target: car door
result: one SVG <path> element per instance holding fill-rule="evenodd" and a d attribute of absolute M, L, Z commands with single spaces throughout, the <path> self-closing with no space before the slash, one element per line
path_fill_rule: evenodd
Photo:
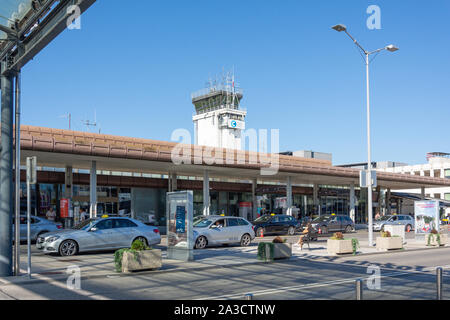
<path fill-rule="evenodd" d="M 118 239 L 113 232 L 113 219 L 102 219 L 91 228 L 89 232 L 89 239 L 86 239 L 86 250 L 99 250 L 115 248 L 118 246 Z"/>
<path fill-rule="evenodd" d="M 266 227 L 267 232 L 273 233 L 277 233 L 281 232 L 282 227 L 281 222 L 280 216 L 273 216 L 270 222 L 268 230 L 269 229 L 268 231 Z"/>
<path fill-rule="evenodd" d="M 287 233 L 287 231 L 289 227 L 291 224 L 289 220 L 290 217 L 288 216 L 279 216 L 279 225 L 277 229 L 277 232 L 283 233 Z"/>
<path fill-rule="evenodd" d="M 137 225 L 133 222 L 127 219 L 119 218 L 117 219 L 113 219 L 113 237 L 115 238 L 114 242 L 117 248 L 124 248 L 129 247 L 132 241 L 138 236 L 136 231 Z"/>
<path fill-rule="evenodd" d="M 329 221 L 328 224 L 328 231 L 331 232 L 336 232 L 340 230 L 340 223 L 337 216 L 332 216 Z"/>
<path fill-rule="evenodd" d="M 242 234 L 241 228 L 242 230 L 242 228 L 239 223 L 237 218 L 227 218 L 226 221 L 226 235 L 227 239 L 224 241 L 228 243 L 233 243 L 238 242 L 240 241 Z"/>
<path fill-rule="evenodd" d="M 240 230 L 241 236 L 245 234 L 246 233 L 250 234 L 252 238 L 255 236 L 254 232 L 253 228 L 252 228 L 250 223 L 242 218 L 238 218 L 238 223 L 240 227 Z"/>
<path fill-rule="evenodd" d="M 223 243 L 226 241 L 227 237 L 227 231 L 225 221 L 225 219 L 221 219 L 217 220 L 209 227 L 208 236 L 213 242 L 219 243 Z M 216 225 L 220 223 L 220 227 Z"/>

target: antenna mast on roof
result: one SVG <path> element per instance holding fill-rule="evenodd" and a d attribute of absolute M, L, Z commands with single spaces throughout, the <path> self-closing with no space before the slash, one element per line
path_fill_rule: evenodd
<path fill-rule="evenodd" d="M 95 127 L 97 126 L 96 115 L 96 110 L 94 110 L 94 120 L 93 122 L 89 120 L 82 120 L 83 125 L 85 125 L 87 129 L 87 131 L 89 131 L 89 127 Z"/>
<path fill-rule="evenodd" d="M 68 127 L 70 131 L 71 129 L 71 113 L 69 113 L 59 116 L 59 118 L 68 118 L 68 123 L 69 127 Z"/>

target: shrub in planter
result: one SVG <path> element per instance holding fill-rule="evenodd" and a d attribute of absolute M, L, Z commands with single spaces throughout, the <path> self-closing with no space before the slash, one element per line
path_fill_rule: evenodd
<path fill-rule="evenodd" d="M 355 238 L 349 239 L 345 239 L 342 233 L 340 232 L 335 232 L 332 237 L 327 240 L 327 250 L 329 254 L 337 254 L 352 253 L 355 255 L 357 251 L 359 248 L 359 241 Z"/>
<path fill-rule="evenodd" d="M 333 240 L 344 240 L 344 236 L 343 233 L 339 232 L 337 232 L 332 235 L 334 236 L 330 238 Z"/>
<path fill-rule="evenodd" d="M 433 229 L 430 234 L 427 234 L 425 240 L 426 238 L 426 245 L 429 246 L 443 246 L 447 244 L 448 238 L 447 234 L 441 234 L 435 229 Z"/>
<path fill-rule="evenodd" d="M 162 264 L 161 254 L 161 250 L 152 249 L 140 240 L 135 240 L 132 244 L 131 248 L 120 249 L 115 252 L 114 262 L 115 264 L 115 268 L 117 272 L 125 272 L 139 270 L 160 268 Z"/>
<path fill-rule="evenodd" d="M 292 247 L 290 243 L 286 243 L 286 239 L 281 239 L 280 237 L 276 237 L 272 242 L 260 242 L 258 245 L 258 250 L 257 255 L 258 259 L 266 262 L 275 260 L 276 259 L 290 258 L 292 255 Z"/>
<path fill-rule="evenodd" d="M 282 238 L 278 236 L 274 238 L 272 242 L 273 243 L 286 243 L 286 239 L 282 239 Z"/>
<path fill-rule="evenodd" d="M 381 233 L 381 237 L 386 238 L 391 237 L 391 233 L 388 231 L 382 231 Z"/>
<path fill-rule="evenodd" d="M 398 236 L 391 236 L 391 233 L 388 231 L 382 231 L 380 235 L 381 235 L 381 237 L 377 237 L 376 240 L 376 246 L 377 250 L 381 251 L 385 251 L 395 249 L 402 249 L 403 247 L 403 238 Z"/>

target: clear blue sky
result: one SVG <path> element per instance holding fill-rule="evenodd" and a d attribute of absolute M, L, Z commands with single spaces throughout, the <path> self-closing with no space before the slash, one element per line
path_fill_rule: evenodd
<path fill-rule="evenodd" d="M 449 22 L 450 4 L 449 0 L 417 1 L 298 1 L 253 1 L 179 0 L 140 1 L 98 0 L 82 17 L 82 29 L 65 31 L 23 69 L 23 124 L 62 128 L 68 128 L 67 120 L 59 116 L 71 112 L 74 130 L 86 130 L 81 121 L 85 119 L 93 120 L 95 108 L 102 133 L 169 141 L 173 129 L 185 128 L 193 132 L 191 92 L 203 88 L 208 77 L 234 66 L 239 84 L 246 91 L 242 104 L 248 111 L 246 128 L 265 129 L 280 129 L 280 151 L 305 149 L 332 153 L 334 164 L 366 161 L 365 71 L 363 61 L 349 38 L 330 29 L 333 24 L 344 23 L 352 34 L 368 49 L 375 49 L 393 43 L 400 47 L 400 52 L 379 54 L 371 66 L 373 160 L 390 160 L 411 163 L 424 163 L 426 151 L 450 151 L 449 139 L 450 101 Z M 367 7 L 376 3 L 381 9 L 381 30 L 370 30 L 366 27 Z"/>

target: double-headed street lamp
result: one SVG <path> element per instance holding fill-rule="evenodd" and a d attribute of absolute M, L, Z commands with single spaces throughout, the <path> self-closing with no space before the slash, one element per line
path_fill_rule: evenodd
<path fill-rule="evenodd" d="M 351 39 L 354 43 L 362 52 L 365 56 L 366 74 L 367 105 L 367 135 L 368 157 L 367 173 L 368 187 L 368 220 L 369 246 L 373 246 L 373 218 L 372 195 L 372 186 L 373 186 L 371 170 L 372 170 L 371 159 L 371 150 L 370 127 L 370 103 L 369 80 L 369 56 L 373 54 L 378 53 L 384 50 L 394 52 L 398 50 L 398 48 L 392 44 L 376 50 L 371 52 L 365 50 L 348 32 L 346 26 L 342 24 L 337 24 L 331 28 L 339 32 L 344 31 Z"/>

